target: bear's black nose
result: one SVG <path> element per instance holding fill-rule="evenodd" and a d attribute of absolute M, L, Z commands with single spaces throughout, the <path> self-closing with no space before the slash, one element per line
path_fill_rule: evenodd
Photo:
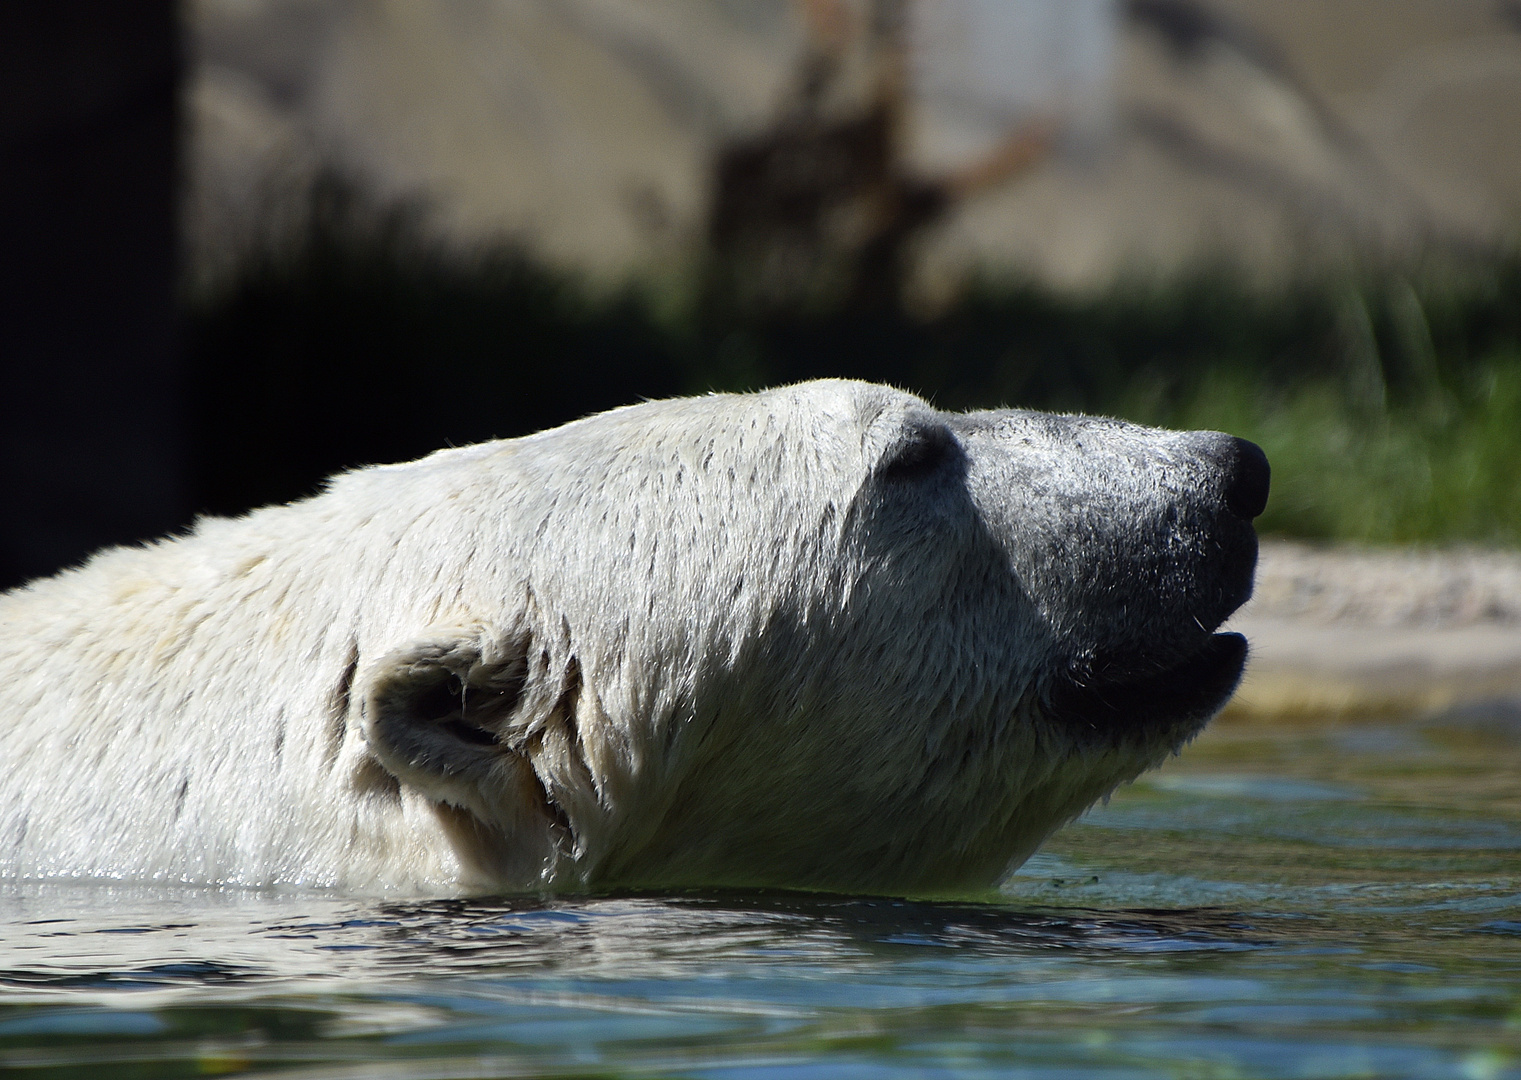
<path fill-rule="evenodd" d="M 1233 438 L 1234 453 L 1225 495 L 1226 506 L 1232 514 L 1245 520 L 1251 520 L 1261 515 L 1267 504 L 1270 486 L 1270 465 L 1264 452 L 1257 444 L 1241 438 Z"/>

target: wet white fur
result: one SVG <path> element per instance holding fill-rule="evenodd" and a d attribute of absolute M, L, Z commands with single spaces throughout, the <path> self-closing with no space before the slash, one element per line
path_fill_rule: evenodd
<path fill-rule="evenodd" d="M 0 876 L 323 885 L 369 893 L 691 884 L 787 884 L 924 890 L 993 881 L 1064 821 L 1174 748 L 1189 732 L 1166 732 L 1142 746 L 1074 742 L 1040 719 L 1036 691 L 1063 646 L 1062 625 L 1113 622 L 1114 612 L 1071 609 L 1021 590 L 1009 556 L 1027 489 L 989 508 L 999 468 L 968 443 L 973 496 L 954 479 L 896 502 L 873 485 L 874 469 L 938 415 L 913 396 L 861 383 L 818 382 L 755 395 L 717 396 L 635 405 L 523 439 L 484 444 L 339 476 L 321 496 L 230 520 L 208 519 L 183 538 L 102 553 L 84 566 L 0 597 Z M 437 686 L 452 673 L 502 747 L 463 746 L 410 709 L 416 686 Z M 1116 461 L 1176 457 L 1172 435 L 1112 424 L 1091 434 Z M 1096 482 L 1026 432 L 1022 445 L 1081 488 Z M 1136 471 L 1132 499 L 1160 501 L 1167 487 Z M 1055 527 L 1032 508 L 1030 530 Z"/>

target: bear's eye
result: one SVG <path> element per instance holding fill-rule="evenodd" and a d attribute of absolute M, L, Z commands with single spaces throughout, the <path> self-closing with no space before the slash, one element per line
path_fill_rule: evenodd
<path fill-rule="evenodd" d="M 929 476 L 949 460 L 958 448 L 955 438 L 946 427 L 937 425 L 916 429 L 890 452 L 879 467 L 879 477 L 890 482 L 914 481 Z"/>

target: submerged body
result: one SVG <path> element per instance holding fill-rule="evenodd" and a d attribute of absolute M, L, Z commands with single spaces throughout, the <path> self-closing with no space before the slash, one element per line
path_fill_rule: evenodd
<path fill-rule="evenodd" d="M 1053 829 L 1182 745 L 1223 705 L 1242 670 L 1244 642 L 1212 631 L 1249 595 L 1267 468 L 1254 447 L 1218 434 L 1162 432 L 1106 420 L 1019 412 L 940 414 L 915 397 L 871 384 L 823 381 L 761 393 L 644 403 L 537 434 L 343 475 L 314 499 L 199 525 L 191 536 L 101 554 L 84 566 L 0 597 L 0 876 L 137 878 L 415 892 L 727 885 L 925 893 L 989 885 L 1029 855 Z"/>

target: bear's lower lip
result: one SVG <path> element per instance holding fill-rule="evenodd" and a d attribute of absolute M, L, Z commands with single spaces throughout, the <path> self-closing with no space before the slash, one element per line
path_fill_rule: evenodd
<path fill-rule="evenodd" d="M 1211 634 L 1203 647 L 1183 662 L 1143 677 L 1130 679 L 1095 679 L 1081 684 L 1069 678 L 1058 681 L 1049 694 L 1048 715 L 1063 724 L 1105 732 L 1114 736 L 1197 729 L 1225 705 L 1242 677 L 1248 651 L 1246 638 L 1236 633 Z"/>

